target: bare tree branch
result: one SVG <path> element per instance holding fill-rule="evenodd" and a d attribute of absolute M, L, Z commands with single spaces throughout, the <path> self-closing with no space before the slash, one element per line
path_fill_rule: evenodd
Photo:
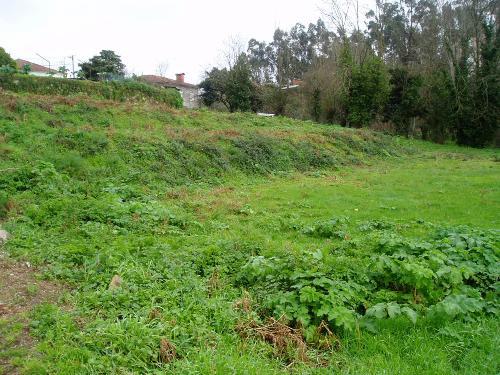
<path fill-rule="evenodd" d="M 168 61 L 163 61 L 158 63 L 156 70 L 157 75 L 162 76 L 160 77 L 165 77 L 166 74 L 168 69 L 169 65 Z"/>

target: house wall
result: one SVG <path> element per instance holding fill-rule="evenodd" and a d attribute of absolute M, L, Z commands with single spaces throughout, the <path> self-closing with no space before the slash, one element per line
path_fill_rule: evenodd
<path fill-rule="evenodd" d="M 42 72 L 35 72 L 31 71 L 33 72 L 29 72 L 29 76 L 30 75 L 41 77 L 51 77 L 60 78 L 64 78 L 63 74 L 60 73 L 50 74 Z"/>
<path fill-rule="evenodd" d="M 180 92 L 184 102 L 184 107 L 193 109 L 194 108 L 200 108 L 200 103 L 198 91 L 198 88 L 179 87 L 178 89 Z"/>

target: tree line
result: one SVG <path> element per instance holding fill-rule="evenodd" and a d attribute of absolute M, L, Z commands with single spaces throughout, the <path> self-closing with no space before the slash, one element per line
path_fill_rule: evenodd
<path fill-rule="evenodd" d="M 84 79 L 96 81 L 102 80 L 100 81 L 120 80 L 125 78 L 125 66 L 122 62 L 121 57 L 117 55 L 114 51 L 108 50 L 102 50 L 99 54 L 94 56 L 87 61 L 79 63 L 80 70 L 78 71 L 77 76 L 80 79 Z M 16 62 L 4 48 L 0 47 L 0 73 L 5 73 L 10 74 L 19 72 L 27 74 L 32 70 L 29 64 L 24 65 L 21 69 L 18 69 Z M 65 66 L 60 66 L 57 71 L 61 73 L 66 77 L 68 70 Z"/>
<path fill-rule="evenodd" d="M 351 127 L 372 127 L 407 136 L 417 136 L 440 143 L 451 140 L 463 145 L 482 147 L 492 144 L 497 135 L 500 103 L 499 70 L 500 42 L 498 19 L 500 6 L 498 1 L 486 0 L 462 0 L 458 1 L 436 0 L 376 0 L 375 8 L 366 13 L 362 27 L 357 3 L 349 0 L 328 0 L 323 19 L 307 27 L 299 23 L 287 31 L 276 29 L 271 42 L 251 39 L 245 51 L 232 50 L 227 67 L 211 69 L 201 84 L 203 101 L 210 106 L 222 105 L 231 111 L 263 111 Z"/>

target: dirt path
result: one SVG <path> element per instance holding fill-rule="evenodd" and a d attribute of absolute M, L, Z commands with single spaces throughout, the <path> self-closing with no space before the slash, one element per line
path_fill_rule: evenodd
<path fill-rule="evenodd" d="M 19 374 L 16 364 L 29 357 L 33 352 L 35 343 L 29 332 L 29 314 L 36 305 L 47 302 L 55 303 L 64 291 L 64 287 L 56 283 L 39 279 L 39 271 L 27 262 L 14 261 L 0 250 L 0 374 Z"/>

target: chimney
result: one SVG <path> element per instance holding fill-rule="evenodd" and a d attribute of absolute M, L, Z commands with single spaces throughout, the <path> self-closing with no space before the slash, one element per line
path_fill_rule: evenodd
<path fill-rule="evenodd" d="M 185 73 L 180 73 L 176 74 L 176 81 L 179 82 L 184 83 Z"/>

